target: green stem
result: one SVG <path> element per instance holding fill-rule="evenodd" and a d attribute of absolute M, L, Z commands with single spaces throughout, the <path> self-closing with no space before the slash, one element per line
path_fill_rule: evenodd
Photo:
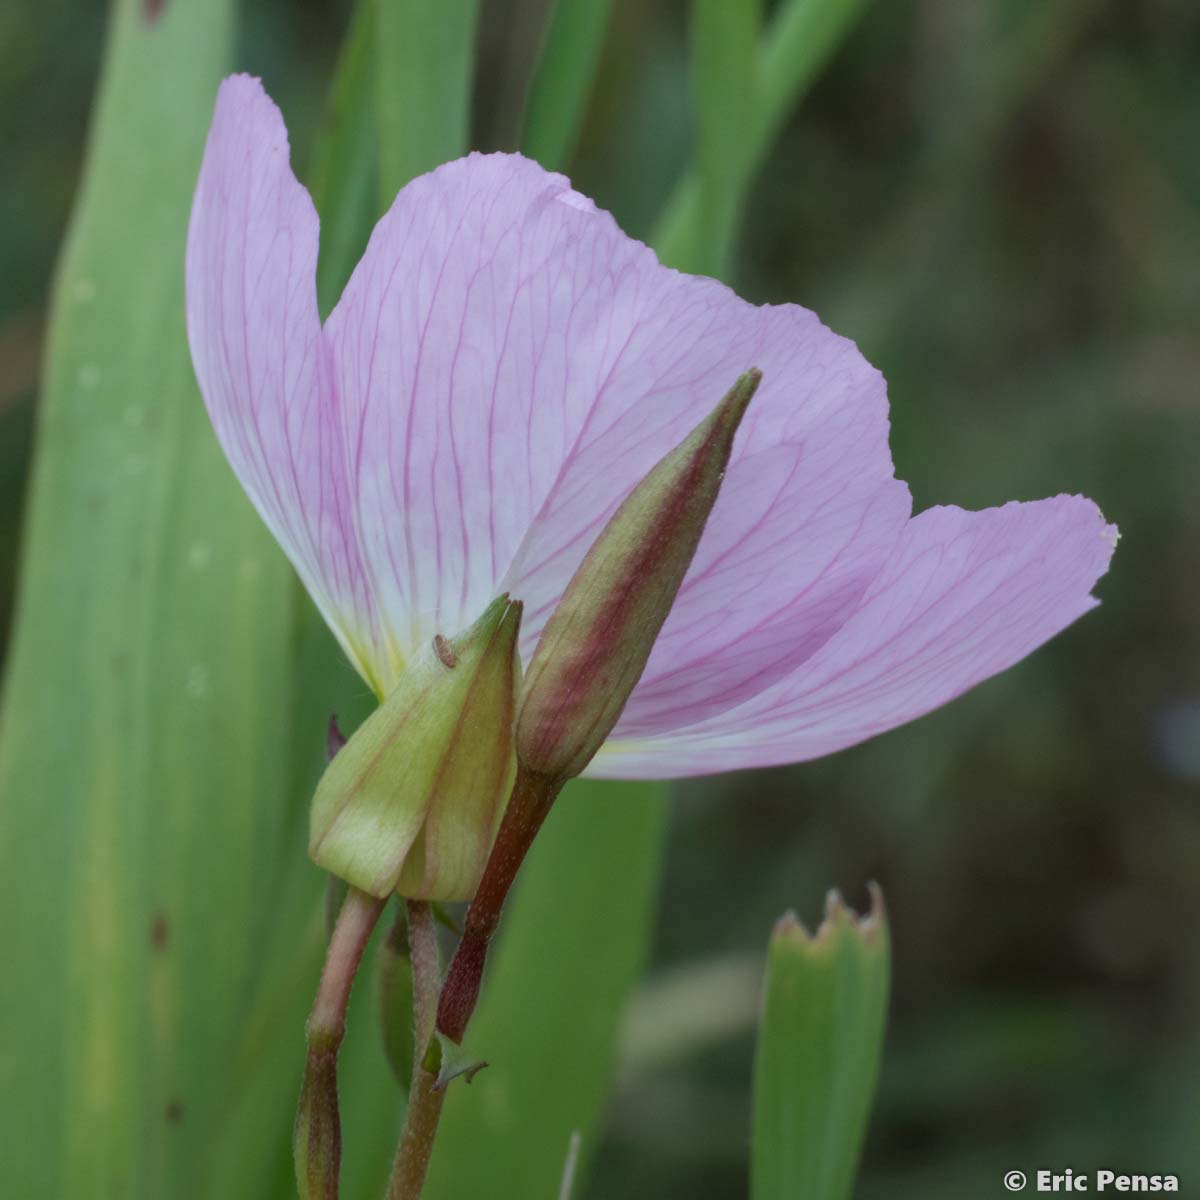
<path fill-rule="evenodd" d="M 432 905 L 425 901 L 407 900 L 410 952 L 413 969 L 415 1045 L 423 1055 L 434 1033 L 438 996 L 440 988 L 440 965 L 435 920 Z M 421 1062 L 418 1058 L 413 1071 L 421 1070 Z"/>
<path fill-rule="evenodd" d="M 446 1093 L 438 1084 L 442 1047 L 438 1034 L 460 1043 L 478 997 L 488 945 L 498 923 L 501 909 L 518 871 L 562 784 L 519 768 L 513 792 L 485 870 L 465 920 L 463 935 L 443 987 L 440 979 L 434 915 L 428 902 L 408 901 L 409 932 L 413 971 L 415 1044 L 414 1068 L 406 1119 L 387 1192 L 387 1200 L 420 1200 Z"/>
<path fill-rule="evenodd" d="M 298 1192 L 302 1200 L 337 1200 L 341 1156 L 341 1137 L 335 1061 L 345 1032 L 345 1015 L 351 988 L 371 933 L 385 903 L 354 888 L 349 889 L 330 938 L 326 960 L 306 1030 L 308 1050 L 304 1078 L 293 1135 L 293 1146 Z"/>
<path fill-rule="evenodd" d="M 438 1086 L 438 1072 L 434 1065 L 440 1058 L 433 1043 L 440 981 L 440 975 L 435 921 L 429 902 L 409 900 L 407 904 L 409 933 L 413 975 L 413 1008 L 416 1051 L 407 1113 L 386 1195 L 388 1200 L 419 1200 L 427 1173 L 446 1091 Z"/>

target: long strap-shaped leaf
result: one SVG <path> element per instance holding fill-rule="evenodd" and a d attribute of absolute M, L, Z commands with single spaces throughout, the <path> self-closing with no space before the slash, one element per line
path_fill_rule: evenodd
<path fill-rule="evenodd" d="M 784 917 L 776 927 L 769 946 L 763 1013 L 755 1062 L 751 1186 L 752 1200 L 850 1200 L 867 1119 L 874 1091 L 887 1007 L 889 968 L 888 934 L 880 894 L 875 892 L 872 914 L 860 920 L 832 893 L 825 920 L 814 937 L 792 916 Z"/>
<path fill-rule="evenodd" d="M 479 0 L 442 0 L 434 5 L 425 0 L 378 0 L 377 61 L 378 128 L 380 136 L 380 184 L 385 208 L 398 189 L 411 178 L 465 152 L 468 142 Z"/>
<path fill-rule="evenodd" d="M 692 92 L 697 114 L 696 165 L 699 195 L 691 268 L 700 273 L 718 276 L 725 274 L 735 235 L 738 214 L 752 163 L 746 136 L 756 117 L 759 26 L 761 17 L 759 0 L 692 0 L 689 37 L 692 49 Z"/>
<path fill-rule="evenodd" d="M 562 170 L 567 166 L 582 124 L 587 101 L 595 75 L 612 7 L 612 0 L 554 0 L 526 98 L 521 145 L 522 151 L 549 169 Z"/>
<path fill-rule="evenodd" d="M 758 59 L 751 119 L 744 128 L 742 153 L 727 184 L 736 195 L 719 197 L 722 208 L 711 208 L 712 180 L 706 181 L 703 160 L 680 180 L 661 215 L 653 242 L 663 262 L 683 270 L 706 270 L 712 268 L 715 248 L 711 245 L 712 211 L 727 224 L 714 227 L 726 238 L 747 189 L 790 109 L 816 78 L 864 8 L 866 0 L 784 0 L 772 17 L 762 39 Z M 720 137 L 721 121 L 709 120 L 702 137 Z M 734 45 L 722 57 L 727 64 L 741 61 Z M 697 54 L 694 60 L 700 67 L 709 55 Z M 718 0 L 698 0 L 698 6 L 716 4 Z M 719 105 L 720 95 L 713 95 L 708 104 Z M 706 84 L 699 78 L 696 87 L 703 93 Z M 722 261 L 726 247 L 717 245 Z M 734 218 L 727 214 L 732 205 Z"/>
<path fill-rule="evenodd" d="M 0 743 L 0 887 L 6 924 L 0 1091 L 5 1103 L 5 1191 L 13 1196 L 188 1197 L 198 1193 L 227 1111 L 246 1011 L 271 923 L 270 904 L 296 869 L 284 843 L 289 814 L 284 774 L 290 719 L 289 617 L 293 595 L 289 570 L 234 481 L 216 445 L 192 376 L 184 335 L 183 250 L 190 200 L 217 83 L 230 62 L 231 0 L 155 4 L 122 0 L 115 5 L 85 176 L 56 288 L 16 627 Z M 295 1094 L 292 1076 L 263 1077 L 263 1107 L 288 1110 Z M 256 1154 L 272 1155 L 269 1138 L 249 1138 Z"/>

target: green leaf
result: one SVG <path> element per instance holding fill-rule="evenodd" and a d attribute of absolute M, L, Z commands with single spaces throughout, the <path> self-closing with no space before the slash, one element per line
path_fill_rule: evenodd
<path fill-rule="evenodd" d="M 613 0 L 554 0 L 526 101 L 522 146 L 522 151 L 548 169 L 560 170 L 566 167 L 576 143 L 604 41 Z"/>
<path fill-rule="evenodd" d="M 814 937 L 791 914 L 776 925 L 769 947 L 764 1006 L 755 1062 L 751 1200 L 849 1200 L 877 1076 L 887 1008 L 889 965 L 889 940 L 880 892 L 873 888 L 871 914 L 857 919 L 834 892 L 828 900 L 825 920 Z"/>
<path fill-rule="evenodd" d="M 866 8 L 867 0 L 787 0 L 776 12 L 763 45 L 759 93 L 752 143 L 757 154 L 765 153 L 789 114 L 845 40 Z"/>
<path fill-rule="evenodd" d="M 321 218 L 318 293 L 321 312 L 325 315 L 332 309 L 353 267 L 364 250 L 379 209 L 379 135 L 376 122 L 376 35 L 380 0 L 358 0 L 338 61 L 321 126 L 313 151 L 309 188 Z"/>
<path fill-rule="evenodd" d="M 425 1200 L 446 1200 L 496 1194 L 496 1181 L 502 1180 L 505 1196 L 552 1197 L 557 1195 L 572 1132 L 582 1132 L 584 1159 L 593 1144 L 613 1073 L 618 1023 L 644 962 L 654 910 L 666 807 L 661 785 L 576 781 L 563 792 L 532 849 L 501 922 L 499 942 L 485 978 L 481 1001 L 467 1036 L 467 1049 L 490 1064 L 471 1085 L 451 1084 L 431 1169 Z"/>
<path fill-rule="evenodd" d="M 780 126 L 845 38 L 865 6 L 866 0 L 784 0 L 771 18 L 761 47 L 752 117 L 744 129 L 739 190 L 734 207 L 735 218 L 746 191 L 778 132 Z M 678 182 L 660 218 L 652 240 L 663 262 L 682 270 L 701 270 L 712 254 L 705 242 L 705 221 L 703 171 L 694 167 Z"/>
<path fill-rule="evenodd" d="M 412 178 L 466 152 L 468 146 L 478 0 L 444 0 L 434 5 L 425 0 L 378 0 L 376 60 L 381 201 L 387 207 L 399 189 Z"/>
<path fill-rule="evenodd" d="M 227 1137 L 235 1082 L 244 1079 L 243 1025 L 275 927 L 271 908 L 305 866 L 292 833 L 297 812 L 279 747 L 290 740 L 292 574 L 235 482 L 216 444 L 192 376 L 184 334 L 183 251 L 191 196 L 216 89 L 232 52 L 231 2 L 167 3 L 155 18 L 140 0 L 121 0 L 114 9 L 85 175 L 56 284 L 15 634 L 0 737 L 0 793 L 3 799 L 0 899 L 8 916 L 1 1035 L 0 1086 L 7 1112 L 6 1191 L 13 1196 L 191 1197 L 221 1168 L 211 1150 Z M 245 1178 L 273 1173 L 275 1131 L 285 1143 L 296 1075 L 273 1070 L 253 1072 L 260 1103 L 240 1132 L 249 1157 L 222 1196 L 262 1196 Z"/>
<path fill-rule="evenodd" d="M 751 161 L 747 152 L 746 132 L 755 116 L 760 16 L 760 0 L 692 0 L 691 13 L 692 81 L 698 128 L 696 159 L 699 197 L 693 268 L 707 275 L 722 276 L 727 270 L 738 215 Z"/>
<path fill-rule="evenodd" d="M 378 197 L 379 147 L 377 121 L 377 20 L 381 0 L 358 0 L 330 87 L 323 120 L 314 145 L 309 190 L 320 218 L 320 249 L 317 276 L 318 296 L 322 314 L 327 314 L 334 305 L 365 248 L 380 208 Z M 331 715 L 337 715 L 343 734 L 352 734 L 376 706 L 375 698 L 349 662 L 297 578 L 293 586 L 299 601 L 296 636 L 298 673 L 295 701 L 297 716 L 292 758 L 296 765 L 295 784 L 298 793 L 310 798 L 327 761 L 323 734 Z"/>

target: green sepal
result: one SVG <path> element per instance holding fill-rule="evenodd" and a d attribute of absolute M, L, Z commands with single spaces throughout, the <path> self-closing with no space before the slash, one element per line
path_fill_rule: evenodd
<path fill-rule="evenodd" d="M 379 899 L 396 890 L 413 899 L 463 900 L 472 896 L 498 828 L 515 772 L 512 730 L 520 668 L 516 648 L 522 605 L 502 595 L 461 637 L 437 638 L 409 661 L 393 691 L 329 764 L 318 785 L 311 809 L 310 854 L 317 864 Z"/>
<path fill-rule="evenodd" d="M 777 923 L 769 947 L 764 1008 L 755 1061 L 751 1200 L 849 1200 L 876 1081 L 886 1016 L 889 975 L 889 940 L 881 893 L 873 885 L 871 913 L 860 920 L 833 891 L 828 898 L 825 919 L 814 937 L 792 914 Z"/>

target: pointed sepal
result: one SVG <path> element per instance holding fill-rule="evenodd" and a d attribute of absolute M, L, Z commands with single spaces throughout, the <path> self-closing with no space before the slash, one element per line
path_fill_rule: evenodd
<path fill-rule="evenodd" d="M 330 762 L 313 798 L 310 828 L 310 853 L 316 863 L 374 897 L 385 897 L 395 889 L 409 898 L 455 900 L 471 897 L 487 858 L 510 791 L 515 769 L 512 731 L 520 669 L 516 650 L 522 605 L 502 595 L 465 634 L 452 638 L 439 636 L 407 665 L 393 691 Z"/>

